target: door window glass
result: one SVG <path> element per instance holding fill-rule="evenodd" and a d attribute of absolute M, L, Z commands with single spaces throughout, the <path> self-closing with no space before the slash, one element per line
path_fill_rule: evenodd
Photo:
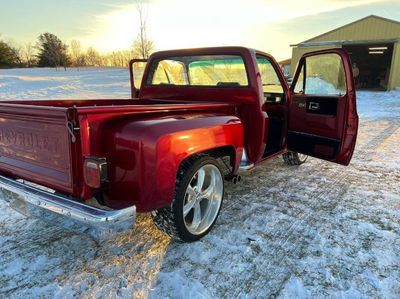
<path fill-rule="evenodd" d="M 327 54 L 323 54 L 311 56 L 305 58 L 305 65 L 303 65 L 301 73 L 295 87 L 295 92 L 301 92 L 308 95 L 343 95 L 346 93 L 345 74 L 341 57 L 338 54 L 331 53 Z M 304 74 L 304 69 L 305 71 L 305 77 Z"/>
<path fill-rule="evenodd" d="M 304 91 L 304 82 L 305 84 L 304 77 L 304 65 L 303 65 L 300 72 L 298 79 L 295 86 L 294 91 L 296 93 L 303 93 Z"/>

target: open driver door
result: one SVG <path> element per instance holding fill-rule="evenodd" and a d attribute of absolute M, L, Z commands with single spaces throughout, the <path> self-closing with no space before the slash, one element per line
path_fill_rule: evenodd
<path fill-rule="evenodd" d="M 139 96 L 140 88 L 141 86 L 145 68 L 147 63 L 147 59 L 131 59 L 129 63 L 130 80 L 131 88 L 131 97 L 134 98 L 138 98 Z"/>
<path fill-rule="evenodd" d="M 289 150 L 344 165 L 349 165 L 355 147 L 358 127 L 358 117 L 356 107 L 356 95 L 351 62 L 347 52 L 342 49 L 330 49 L 304 54 L 300 60 L 291 87 L 291 99 L 289 103 L 289 110 L 287 144 Z"/>

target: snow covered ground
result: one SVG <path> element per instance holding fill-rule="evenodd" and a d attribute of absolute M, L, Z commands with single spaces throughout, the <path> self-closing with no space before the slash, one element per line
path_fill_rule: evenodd
<path fill-rule="evenodd" d="M 241 185 L 227 185 L 227 195 L 217 224 L 211 233 L 201 241 L 191 244 L 177 244 L 156 229 L 148 215 L 140 215 L 134 229 L 112 240 L 100 242 L 85 234 L 76 233 L 19 215 L 0 201 L 0 298 L 60 297 L 108 298 L 124 297 L 147 298 L 263 298 L 271 297 L 288 298 L 366 298 L 400 298 L 400 91 L 387 92 L 358 92 L 358 104 L 361 121 L 356 151 L 350 166 L 344 167 L 311 158 L 301 167 L 289 167 L 279 158 L 265 164 L 244 177 Z M 129 97 L 128 70 L 115 69 L 68 71 L 39 70 L 0 70 L 0 99 L 32 98 L 109 97 Z"/>
<path fill-rule="evenodd" d="M 127 69 L 117 68 L 84 68 L 79 70 L 73 69 L 61 70 L 57 71 L 50 68 L 34 68 L 29 70 L 23 69 L 0 70 L 0 99 L 29 99 L 70 98 L 126 98 L 130 97 L 130 91 L 129 74 Z"/>

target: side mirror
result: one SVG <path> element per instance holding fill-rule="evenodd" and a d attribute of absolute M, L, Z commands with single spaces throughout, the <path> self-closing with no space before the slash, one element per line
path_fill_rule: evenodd
<path fill-rule="evenodd" d="M 129 63 L 130 78 L 131 90 L 131 98 L 135 98 L 139 97 L 140 87 L 142 83 L 142 80 L 145 68 L 147 63 L 147 59 L 132 59 Z"/>

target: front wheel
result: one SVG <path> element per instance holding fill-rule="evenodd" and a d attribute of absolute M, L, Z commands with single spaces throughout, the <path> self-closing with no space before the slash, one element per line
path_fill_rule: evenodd
<path fill-rule="evenodd" d="M 183 162 L 179 170 L 176 181 L 175 196 L 171 205 L 161 209 L 152 212 L 152 217 L 154 222 L 158 228 L 177 240 L 186 242 L 190 242 L 198 240 L 207 234 L 211 229 L 215 223 L 220 211 L 224 194 L 224 183 L 222 171 L 217 160 L 207 155 L 198 155 Z"/>
<path fill-rule="evenodd" d="M 283 154 L 283 159 L 287 165 L 300 165 L 307 161 L 308 155 L 290 151 Z"/>

